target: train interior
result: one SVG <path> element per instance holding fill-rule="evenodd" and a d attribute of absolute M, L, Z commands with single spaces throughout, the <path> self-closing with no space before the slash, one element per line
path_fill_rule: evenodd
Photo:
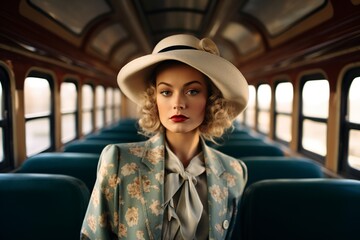
<path fill-rule="evenodd" d="M 55 0 L 16 0 L 3 3 L 0 9 L 0 137 L 0 227 L 0 239 L 65 239 L 78 239 L 83 217 L 95 182 L 99 155 L 107 144 L 144 141 L 148 138 L 138 133 L 138 108 L 122 94 L 117 85 L 116 77 L 121 67 L 133 59 L 150 53 L 158 41 L 169 35 L 186 33 L 213 39 L 219 48 L 221 55 L 236 66 L 248 80 L 250 97 L 247 109 L 234 121 L 234 129 L 226 133 L 213 147 L 244 162 L 248 170 L 248 180 L 239 209 L 241 217 L 238 236 L 243 239 L 359 239 L 360 189 L 360 6 L 360 0 L 178 0 L 74 0 L 67 2 Z M 15 222 L 24 221 L 21 228 Z"/>

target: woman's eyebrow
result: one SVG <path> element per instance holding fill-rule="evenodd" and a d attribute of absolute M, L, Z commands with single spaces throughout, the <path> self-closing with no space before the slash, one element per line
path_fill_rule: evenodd
<path fill-rule="evenodd" d="M 184 84 L 184 86 L 188 86 L 194 84 L 204 85 L 199 81 L 195 80 L 193 81 L 191 81 Z M 157 86 L 164 85 L 171 87 L 172 87 L 172 85 L 168 83 L 164 82 L 159 82 L 157 85 Z"/>
<path fill-rule="evenodd" d="M 172 87 L 172 85 L 168 83 L 164 82 L 159 82 L 157 85 L 157 86 L 164 85 L 171 87 Z"/>
<path fill-rule="evenodd" d="M 188 86 L 194 84 L 204 85 L 199 81 L 195 80 L 194 81 L 190 81 L 190 82 L 184 84 L 184 86 Z"/>

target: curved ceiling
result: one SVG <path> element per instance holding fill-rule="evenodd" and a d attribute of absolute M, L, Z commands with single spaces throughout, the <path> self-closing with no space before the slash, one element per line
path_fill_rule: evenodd
<path fill-rule="evenodd" d="M 236 53 L 225 56 L 233 60 L 252 53 L 264 46 L 263 34 L 258 32 L 262 30 L 270 37 L 277 36 L 307 16 L 324 8 L 327 0 L 306 0 L 294 1 L 274 0 L 270 1 L 250 0 L 246 1 L 233 0 L 229 1 L 211 0 L 182 0 L 174 1 L 152 0 L 129 0 L 125 1 L 95 0 L 72 0 L 70 4 L 65 4 L 61 1 L 51 0 L 23 0 L 23 7 L 34 10 L 30 17 L 35 21 L 32 17 L 35 11 L 44 18 L 40 20 L 44 26 L 57 33 L 56 29 L 45 22 L 52 22 L 58 25 L 69 33 L 60 35 L 77 45 L 86 44 L 88 52 L 109 60 L 115 67 L 136 56 L 148 53 L 158 41 L 169 35 L 179 33 L 190 33 L 199 37 L 208 36 L 218 39 L 225 53 L 230 52 L 229 48 L 236 49 Z M 275 16 L 273 9 L 277 9 Z M 253 24 L 249 24 L 252 20 Z"/>
<path fill-rule="evenodd" d="M 246 64 L 269 54 L 268 59 L 275 60 L 271 52 L 281 51 L 282 46 L 295 40 L 301 42 L 302 46 L 308 47 L 304 39 L 297 39 L 296 37 L 320 26 L 333 18 L 336 1 L 324 0 L 274 0 L 270 1 L 254 0 L 178 0 L 171 1 L 155 0 L 74 0 L 65 2 L 57 0 L 15 0 L 9 7 L 18 12 L 23 18 L 64 41 L 69 45 L 66 49 L 62 50 L 62 58 L 70 61 L 81 62 L 85 65 L 100 67 L 105 65 L 115 72 L 130 60 L 139 56 L 150 53 L 155 44 L 161 39 L 169 35 L 180 33 L 188 33 L 193 34 L 200 38 L 205 37 L 211 37 L 218 45 L 223 56 L 236 65 L 246 68 Z M 356 2 L 348 0 L 348 5 L 359 6 Z M 293 48 L 300 54 L 303 49 L 296 49 L 295 42 Z M 284 65 L 279 57 L 277 66 Z M 354 18 L 359 9 L 352 12 Z M 299 57 L 294 53 L 293 58 Z M 8 34 L 13 34 L 9 29 Z"/>

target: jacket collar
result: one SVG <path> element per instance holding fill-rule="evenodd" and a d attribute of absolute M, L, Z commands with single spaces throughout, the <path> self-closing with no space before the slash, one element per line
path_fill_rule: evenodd
<path fill-rule="evenodd" d="M 154 170 L 159 167 L 163 167 L 163 163 L 165 155 L 165 135 L 161 133 L 158 133 L 145 142 L 145 146 L 143 150 L 142 159 L 143 164 L 145 164 L 150 170 Z M 215 175 L 219 177 L 225 170 L 225 169 L 221 161 L 214 152 L 214 149 L 210 148 L 205 142 L 205 140 L 201 137 L 201 143 L 204 154 L 205 162 L 206 167 L 212 171 Z M 159 160 L 154 159 L 155 155 L 159 156 L 157 155 L 161 152 L 163 153 L 162 157 L 162 161 L 157 161 Z"/>
<path fill-rule="evenodd" d="M 217 155 L 215 154 L 214 149 L 211 148 L 206 144 L 204 139 L 202 137 L 201 141 L 202 147 L 204 153 L 204 157 L 205 163 L 206 168 L 210 169 L 214 175 L 215 174 L 218 177 L 222 176 L 221 175 L 225 170 L 225 169 L 221 161 Z"/>

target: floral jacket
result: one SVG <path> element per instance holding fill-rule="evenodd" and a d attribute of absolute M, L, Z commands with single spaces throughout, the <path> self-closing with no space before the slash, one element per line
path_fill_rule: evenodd
<path fill-rule="evenodd" d="M 83 223 L 81 234 L 81 239 L 103 240 L 108 239 L 161 239 L 162 234 L 163 212 L 162 205 L 164 201 L 164 155 L 165 148 L 164 137 L 161 133 L 144 142 L 110 145 L 104 148 L 99 160 L 97 178 Z M 238 215 L 238 206 L 247 178 L 246 167 L 242 162 L 219 152 L 209 147 L 202 141 L 206 169 L 208 189 L 209 223 L 209 239 L 231 239 L 235 231 Z"/>

